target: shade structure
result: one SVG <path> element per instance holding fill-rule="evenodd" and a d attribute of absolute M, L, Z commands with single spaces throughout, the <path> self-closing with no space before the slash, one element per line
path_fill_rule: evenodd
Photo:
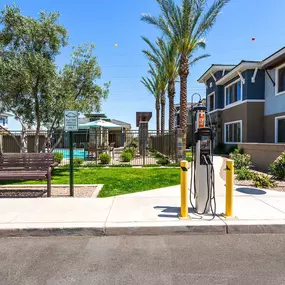
<path fill-rule="evenodd" d="M 79 124 L 79 129 L 83 129 L 98 128 L 114 128 L 121 129 L 121 126 L 115 124 L 107 121 L 102 120 L 98 120 L 96 121 L 90 122 L 83 124 Z"/>

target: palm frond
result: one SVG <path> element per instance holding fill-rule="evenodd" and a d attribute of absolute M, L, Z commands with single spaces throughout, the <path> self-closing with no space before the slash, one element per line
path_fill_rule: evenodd
<path fill-rule="evenodd" d="M 219 14 L 221 10 L 229 1 L 230 0 L 216 0 L 204 15 L 200 22 L 198 27 L 196 31 L 193 36 L 193 37 L 198 38 L 202 37 L 204 35 L 211 29 L 215 22 L 217 17 Z"/>

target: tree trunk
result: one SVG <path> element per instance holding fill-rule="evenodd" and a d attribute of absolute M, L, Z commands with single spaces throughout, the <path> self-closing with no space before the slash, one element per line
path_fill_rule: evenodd
<path fill-rule="evenodd" d="M 164 134 L 165 128 L 165 104 L 166 100 L 165 96 L 165 92 L 164 91 L 161 95 L 161 133 Z"/>
<path fill-rule="evenodd" d="M 175 110 L 174 106 L 175 90 L 175 81 L 173 80 L 169 80 L 168 84 L 168 88 L 169 106 L 169 131 L 173 131 L 175 128 Z"/>
<path fill-rule="evenodd" d="M 160 102 L 158 95 L 156 98 L 156 125 L 157 135 L 159 135 L 160 131 L 160 104 L 159 100 Z"/>
<path fill-rule="evenodd" d="M 36 129 L 34 145 L 34 152 L 37 153 L 39 152 L 39 141 L 40 127 L 41 123 L 40 116 L 40 109 L 38 96 L 38 92 L 39 78 L 37 78 L 37 81 L 33 91 L 33 94 L 35 102 L 35 107 L 36 125 Z"/>
<path fill-rule="evenodd" d="M 184 156 L 186 156 L 186 152 L 187 132 L 187 120 L 188 116 L 187 107 L 187 80 L 189 73 L 189 60 L 187 54 L 182 54 L 180 60 L 179 70 L 180 82 L 180 127 L 182 130 L 182 148 Z"/>
<path fill-rule="evenodd" d="M 27 129 L 23 124 L 22 126 L 22 130 L 20 138 L 20 143 L 21 147 L 20 152 L 22 153 L 26 153 L 28 151 L 27 147 L 28 149 L 28 144 Z"/>

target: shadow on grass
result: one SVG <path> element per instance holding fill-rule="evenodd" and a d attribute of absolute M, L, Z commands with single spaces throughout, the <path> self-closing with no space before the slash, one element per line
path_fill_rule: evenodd
<path fill-rule="evenodd" d="M 236 192 L 237 190 L 238 192 L 250 195 L 262 195 L 266 194 L 266 191 L 260 189 L 254 188 L 249 188 L 239 187 L 241 188 L 236 188 Z"/>

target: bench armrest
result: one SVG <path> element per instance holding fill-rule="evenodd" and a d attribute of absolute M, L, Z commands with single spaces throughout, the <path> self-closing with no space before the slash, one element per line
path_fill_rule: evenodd
<path fill-rule="evenodd" d="M 49 166 L 52 168 L 53 168 L 59 165 L 58 162 L 55 162 Z"/>

